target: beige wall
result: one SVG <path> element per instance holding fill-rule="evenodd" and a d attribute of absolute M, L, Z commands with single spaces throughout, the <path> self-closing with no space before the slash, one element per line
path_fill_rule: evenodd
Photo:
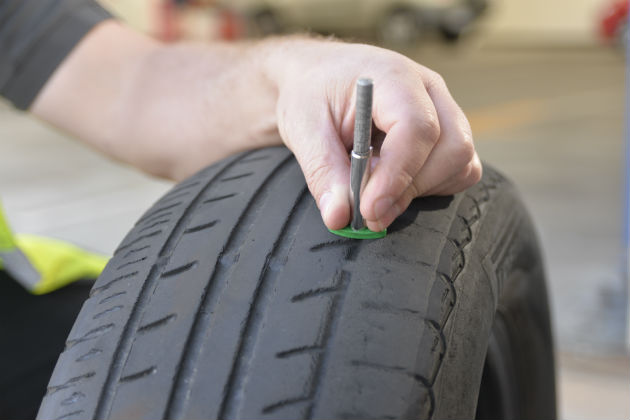
<path fill-rule="evenodd" d="M 164 0 L 97 0 L 102 4 L 110 11 L 124 20 L 131 26 L 148 34 L 155 35 L 160 32 L 160 14 L 159 9 Z M 209 8 L 202 8 L 183 9 L 179 14 L 179 17 L 182 21 L 183 36 L 190 39 L 207 40 L 214 39 L 218 36 L 217 32 L 216 17 Z"/>
<path fill-rule="evenodd" d="M 485 22 L 490 38 L 503 39 L 507 42 L 516 40 L 558 43 L 590 43 L 596 41 L 596 34 L 597 22 L 603 8 L 610 0 L 494 0 L 493 6 Z"/>
<path fill-rule="evenodd" d="M 153 33 L 155 26 L 155 22 L 156 18 L 155 14 L 156 6 L 159 2 L 159 0 L 99 0 L 99 2 L 112 12 L 125 20 L 132 26 L 137 29 L 141 30 L 146 33 Z"/>

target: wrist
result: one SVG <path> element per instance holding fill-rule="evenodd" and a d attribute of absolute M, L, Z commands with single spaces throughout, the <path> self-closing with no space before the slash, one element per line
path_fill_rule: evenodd
<path fill-rule="evenodd" d="M 297 81 L 316 68 L 326 58 L 323 56 L 345 44 L 327 39 L 313 37 L 306 35 L 292 35 L 294 36 L 272 37 L 259 42 L 256 48 L 261 64 L 261 70 L 266 78 L 277 91 L 281 91 L 283 86 Z"/>

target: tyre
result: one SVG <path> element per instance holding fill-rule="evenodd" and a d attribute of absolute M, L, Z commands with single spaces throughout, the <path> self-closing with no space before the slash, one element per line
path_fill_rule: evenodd
<path fill-rule="evenodd" d="M 57 363 L 38 415 L 39 419 L 134 418 L 202 419 L 245 418 L 468 418 L 506 413 L 517 417 L 553 419 L 555 415 L 553 355 L 544 277 L 536 239 L 526 213 L 512 185 L 488 166 L 481 183 L 456 196 L 418 199 L 395 221 L 385 239 L 360 241 L 337 237 L 326 230 L 297 163 L 286 148 L 271 148 L 241 154 L 211 166 L 172 189 L 143 216 L 121 244 L 86 300 Z"/>

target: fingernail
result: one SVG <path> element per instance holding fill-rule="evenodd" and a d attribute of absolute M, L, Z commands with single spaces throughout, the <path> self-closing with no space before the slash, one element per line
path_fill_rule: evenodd
<path fill-rule="evenodd" d="M 321 196 L 319 204 L 320 211 L 323 219 L 325 220 L 326 214 L 329 207 L 331 203 L 333 197 L 333 193 L 331 191 L 327 191 Z"/>
<path fill-rule="evenodd" d="M 385 197 L 376 201 L 374 208 L 374 216 L 378 221 L 386 215 L 393 205 L 393 200 L 389 197 Z"/>
<path fill-rule="evenodd" d="M 387 211 L 385 215 L 381 216 L 378 220 L 369 222 L 369 228 L 376 231 L 380 231 L 388 227 L 401 213 L 398 205 L 394 203 Z"/>

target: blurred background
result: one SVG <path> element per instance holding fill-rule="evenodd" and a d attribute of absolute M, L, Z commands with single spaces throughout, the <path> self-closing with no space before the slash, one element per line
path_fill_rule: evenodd
<path fill-rule="evenodd" d="M 560 418 L 630 418 L 630 360 L 628 356 L 628 183 L 624 160 L 628 150 L 623 141 L 628 113 L 625 103 L 627 69 L 625 52 L 628 46 L 628 0 L 205 0 L 102 0 L 103 4 L 133 27 L 167 42 L 188 38 L 203 42 L 230 41 L 275 34 L 310 31 L 390 47 L 441 73 L 470 120 L 480 156 L 512 179 L 518 186 L 538 228 L 546 260 L 557 350 Z M 0 193 L 13 230 L 65 239 L 88 249 L 110 254 L 139 216 L 172 184 L 153 179 L 94 153 L 77 142 L 0 101 Z"/>

